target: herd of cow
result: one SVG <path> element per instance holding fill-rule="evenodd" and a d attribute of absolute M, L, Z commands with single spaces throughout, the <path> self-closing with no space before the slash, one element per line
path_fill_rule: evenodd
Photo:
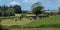
<path fill-rule="evenodd" d="M 1 18 L 0 16 L 0 19 L 15 19 L 15 21 L 19 20 L 15 18 L 17 18 L 21 19 L 20 20 L 24 18 L 31 19 L 29 20 L 40 18 L 40 19 L 43 18 L 49 17 L 49 15 L 39 16 L 25 16 L 21 15 L 20 17 L 14 17 L 16 16 L 12 17 L 3 17 Z"/>
<path fill-rule="evenodd" d="M 31 20 L 34 19 L 40 18 L 44 18 L 49 17 L 49 15 L 39 16 L 25 16 L 21 15 L 20 17 L 20 21 L 22 18 L 27 18 Z"/>

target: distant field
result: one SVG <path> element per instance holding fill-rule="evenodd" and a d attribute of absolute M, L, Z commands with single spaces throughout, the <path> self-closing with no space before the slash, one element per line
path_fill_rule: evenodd
<path fill-rule="evenodd" d="M 21 14 L 15 14 L 15 16 L 21 16 Z"/>
<path fill-rule="evenodd" d="M 35 16 L 35 14 L 25 14 L 28 16 Z M 15 16 L 21 16 L 21 14 L 15 14 Z"/>

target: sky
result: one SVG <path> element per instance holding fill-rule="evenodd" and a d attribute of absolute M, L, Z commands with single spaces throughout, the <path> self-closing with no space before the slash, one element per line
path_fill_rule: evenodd
<path fill-rule="evenodd" d="M 58 10 L 58 9 L 60 6 L 60 0 L 0 0 L 0 6 L 6 5 L 7 6 L 13 5 L 12 6 L 16 5 L 20 5 L 22 8 L 22 10 L 31 10 L 32 5 L 37 2 L 41 2 L 41 3 L 44 8 L 44 9 L 48 10 L 46 9 L 54 10 Z"/>

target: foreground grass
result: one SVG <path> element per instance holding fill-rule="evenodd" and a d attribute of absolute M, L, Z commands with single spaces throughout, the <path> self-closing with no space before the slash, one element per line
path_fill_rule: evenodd
<path fill-rule="evenodd" d="M 49 26 L 53 27 L 51 26 L 55 27 L 54 26 L 58 27 L 56 26 L 60 27 L 60 16 L 51 16 L 53 17 L 49 17 L 42 19 L 38 19 L 24 26 L 28 27 L 26 28 L 33 27 L 48 27 L 46 26 L 51 27 Z"/>
<path fill-rule="evenodd" d="M 9 29 L 12 30 L 60 30 L 60 28 L 23 28 L 21 29 Z"/>
<path fill-rule="evenodd" d="M 38 26 L 43 25 L 56 24 L 60 24 L 60 16 L 51 16 L 53 17 L 49 17 L 42 19 L 44 18 L 40 19 L 30 20 L 31 19 L 23 18 L 21 21 L 18 17 L 17 20 L 16 22 L 15 19 L 2 19 L 2 20 L 1 24 L 5 26 L 15 25 L 19 25 L 30 26 Z"/>
<path fill-rule="evenodd" d="M 4 26 L 11 26 L 13 27 L 9 29 L 12 30 L 60 30 L 60 16 L 50 16 L 52 17 L 48 17 L 40 19 L 39 18 L 34 20 L 30 20 L 26 18 L 24 18 L 21 20 L 18 19 L 17 21 L 10 19 L 6 19 L 2 20 L 1 24 Z M 16 26 L 14 28 L 14 25 L 18 25 Z M 20 27 L 23 26 L 23 28 Z M 56 27 L 57 27 L 57 28 L 56 29 Z"/>
<path fill-rule="evenodd" d="M 1 25 L 5 26 L 9 26 L 18 25 L 24 25 L 29 23 L 33 21 L 31 21 L 25 18 L 21 19 L 23 20 L 17 19 L 17 21 L 14 20 L 16 19 L 2 19 L 1 24 Z"/>
<path fill-rule="evenodd" d="M 26 29 L 26 28 L 22 30 L 60 30 L 60 28 L 30 28 Z"/>

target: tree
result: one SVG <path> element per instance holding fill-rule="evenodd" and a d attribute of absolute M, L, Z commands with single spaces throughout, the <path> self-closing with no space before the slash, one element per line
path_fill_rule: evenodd
<path fill-rule="evenodd" d="M 22 13 L 21 6 L 17 5 L 16 5 L 13 7 L 15 11 L 15 13 Z"/>
<path fill-rule="evenodd" d="M 1 5 L 0 8 L 0 17 L 2 14 L 1 9 Z"/>
<path fill-rule="evenodd" d="M 6 16 L 14 16 L 15 14 L 14 9 L 12 8 L 10 8 L 5 12 Z"/>
<path fill-rule="evenodd" d="M 0 12 L 1 10 L 1 5 L 0 7 Z"/>
<path fill-rule="evenodd" d="M 40 2 L 36 2 L 38 3 L 34 3 L 32 6 L 32 11 L 35 15 L 36 13 L 36 17 L 37 15 L 42 13 L 43 5 L 42 7 Z"/>
<path fill-rule="evenodd" d="M 59 10 L 58 14 L 60 14 L 60 8 L 59 6 Z"/>
<path fill-rule="evenodd" d="M 2 5 L 0 12 L 1 10 L 0 14 L 3 16 L 5 16 L 5 12 L 8 8 L 8 7 L 4 5 L 3 7 Z"/>
<path fill-rule="evenodd" d="M 24 13 L 25 13 L 25 14 L 29 12 L 28 10 L 24 10 L 24 11 L 21 12 Z"/>
<path fill-rule="evenodd" d="M 12 7 L 4 6 L 0 6 L 0 16 L 11 16 L 16 15 L 14 13 L 14 9 Z"/>

